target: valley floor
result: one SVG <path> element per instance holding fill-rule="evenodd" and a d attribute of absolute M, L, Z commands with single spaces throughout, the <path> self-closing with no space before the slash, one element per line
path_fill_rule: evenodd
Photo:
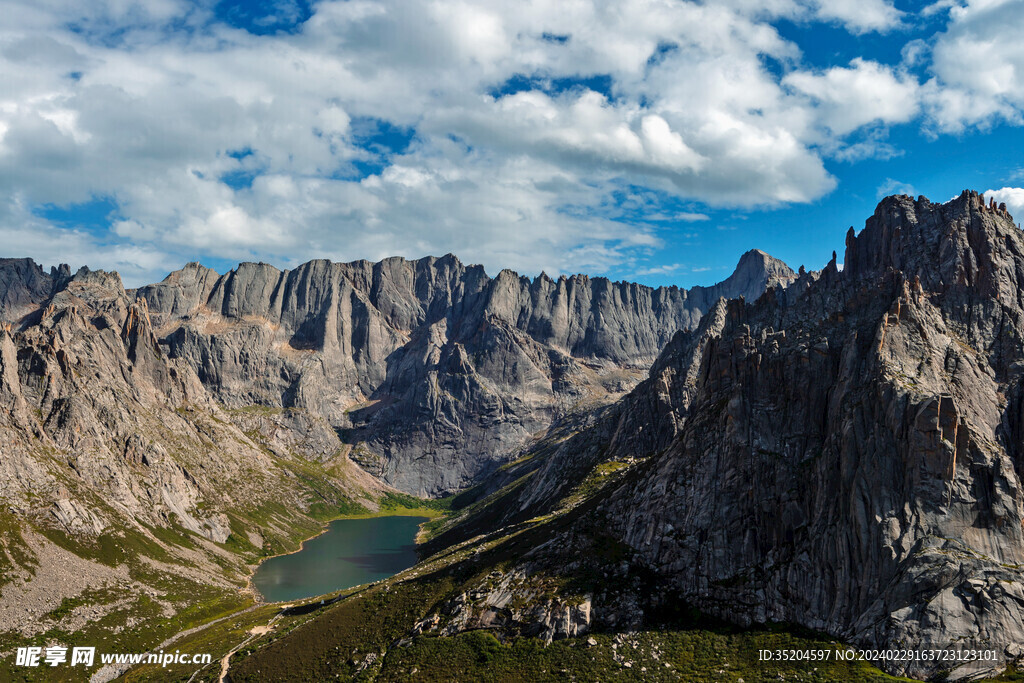
<path fill-rule="evenodd" d="M 378 681 L 588 681 L 599 680 L 702 681 L 905 681 L 910 679 L 892 677 L 862 662 L 807 662 L 767 663 L 760 660 L 759 651 L 795 650 L 838 651 L 844 646 L 826 637 L 781 627 L 747 630 L 711 623 L 699 626 L 667 622 L 656 627 L 626 632 L 597 632 L 547 643 L 535 637 L 506 638 L 497 630 L 475 629 L 449 636 L 414 634 L 416 624 L 454 593 L 495 571 L 503 543 L 514 542 L 511 534 L 497 543 L 479 538 L 432 557 L 390 579 L 305 601 L 259 605 L 192 631 L 172 644 L 183 652 L 211 652 L 214 661 L 206 667 L 170 670 L 152 666 L 135 667 L 122 678 L 127 681 L 303 681 L 328 679 Z"/>

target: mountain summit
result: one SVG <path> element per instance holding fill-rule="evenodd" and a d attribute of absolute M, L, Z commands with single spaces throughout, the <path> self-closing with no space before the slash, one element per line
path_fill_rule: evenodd
<path fill-rule="evenodd" d="M 753 303 L 720 300 L 693 330 L 675 335 L 654 364 L 649 377 L 592 425 L 529 465 L 511 468 L 491 489 L 522 480 L 503 500 L 493 525 L 521 524 L 532 516 L 556 510 L 593 471 L 625 471 L 586 515 L 530 553 L 532 572 L 571 573 L 579 558 L 599 556 L 609 543 L 620 543 L 627 561 L 611 566 L 589 613 L 589 629 L 636 629 L 679 603 L 743 625 L 783 622 L 799 624 L 870 649 L 963 652 L 964 658 L 880 662 L 890 672 L 926 678 L 941 675 L 956 679 L 986 674 L 1024 655 L 1024 446 L 1024 235 L 1007 212 L 972 191 L 944 204 L 902 196 L 884 198 L 859 234 L 849 231 L 843 271 L 832 260 L 821 273 L 804 275 L 785 289 L 773 289 Z M 969 658 L 970 651 L 985 652 L 989 660 Z M 480 532 L 469 519 L 466 533 Z"/>
<path fill-rule="evenodd" d="M 657 288 L 584 276 L 527 279 L 507 270 L 490 279 L 480 266 L 465 266 L 453 255 L 409 261 L 397 257 L 376 263 L 312 261 L 286 272 L 265 264 L 244 263 L 223 276 L 194 263 L 126 296 L 145 307 L 163 355 L 190 368 L 215 401 L 232 409 L 251 405 L 299 410 L 327 421 L 347 443 L 350 457 L 372 474 L 410 493 L 436 495 L 467 487 L 503 461 L 514 450 L 564 411 L 612 399 L 632 387 L 676 330 L 694 326 L 718 298 L 757 297 L 768 287 L 788 284 L 795 276 L 787 266 L 760 251 L 745 253 L 733 275 L 714 287 Z M 44 307 L 72 280 L 66 266 L 47 275 L 30 260 L 0 261 L 0 275 L 8 284 L 1 312 L 6 319 L 20 318 L 34 307 Z M 81 289 L 90 271 L 83 269 L 73 278 Z"/>

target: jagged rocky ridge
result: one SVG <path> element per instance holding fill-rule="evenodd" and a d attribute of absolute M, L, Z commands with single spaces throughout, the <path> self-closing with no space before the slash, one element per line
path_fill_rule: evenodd
<path fill-rule="evenodd" d="M 789 283 L 795 275 L 789 268 L 760 251 L 746 253 L 731 277 L 712 288 L 653 288 L 579 275 L 552 280 L 543 274 L 532 281 L 506 270 L 490 279 L 480 266 L 465 266 L 452 256 L 409 261 L 397 257 L 377 263 L 312 261 L 288 272 L 263 264 L 246 263 L 222 276 L 194 263 L 135 294 L 146 302 L 167 355 L 188 364 L 219 403 L 233 407 L 254 404 L 298 409 L 327 419 L 352 448 L 350 456 L 368 471 L 396 487 L 419 495 L 441 495 L 475 483 L 561 413 L 616 397 L 633 386 L 675 331 L 696 325 L 703 313 L 721 297 L 756 297 L 770 285 Z"/>
<path fill-rule="evenodd" d="M 15 273 L 28 273 L 22 293 L 8 285 L 15 310 L 30 310 L 17 324 L 0 323 L 0 432 L 3 436 L 0 496 L 20 514 L 46 516 L 48 509 L 67 532 L 100 533 L 129 519 L 158 525 L 173 522 L 212 540 L 223 542 L 229 533 L 227 518 L 218 509 L 299 495 L 296 486 L 283 486 L 275 463 L 232 420 L 250 429 L 264 427 L 258 418 L 226 415 L 183 362 L 166 358 L 153 331 L 145 301 L 126 293 L 117 274 L 83 268 L 72 276 L 65 266 L 48 277 L 31 262 L 13 261 Z M 304 434 L 305 443 L 294 450 L 325 460 L 337 455 L 341 445 L 332 429 L 308 420 L 280 416 L 281 431 Z M 236 482 L 232 490 L 221 490 L 217 482 Z"/>
<path fill-rule="evenodd" d="M 58 267 L 47 272 L 28 259 L 0 259 L 0 550 L 0 626 L 30 638 L 57 628 L 77 630 L 82 619 L 55 620 L 63 599 L 110 589 L 142 596 L 164 596 L 164 616 L 189 607 L 179 594 L 212 588 L 228 592 L 248 574 L 248 563 L 314 532 L 321 518 L 358 504 L 373 510 L 387 486 L 354 465 L 353 460 L 414 492 L 438 492 L 466 484 L 559 414 L 586 410 L 630 389 L 675 326 L 693 324 L 715 297 L 740 293 L 756 296 L 767 284 L 792 280 L 790 269 L 760 252 L 749 252 L 732 278 L 712 289 L 655 289 L 583 277 L 527 280 L 506 272 L 493 279 L 453 258 L 347 264 L 314 262 L 285 273 L 250 263 L 223 276 L 193 264 L 154 286 L 125 291 L 117 273 Z M 69 584 L 63 576 L 70 571 L 81 578 Z M 118 607 L 89 605 L 102 613 Z"/>
<path fill-rule="evenodd" d="M 181 610 L 194 619 L 198 601 L 233 603 L 256 558 L 290 549 L 321 526 L 312 507 L 328 509 L 357 503 L 373 509 L 386 488 L 346 459 L 335 431 L 321 418 L 283 411 L 229 411 L 212 399 L 189 366 L 164 354 L 153 331 L 145 301 L 124 290 L 118 274 L 61 268 L 48 275 L 29 261 L 0 261 L 0 283 L 4 283 L 4 314 L 18 319 L 0 325 L 0 630 L 24 638 L 79 631 L 98 619 L 116 621 L 120 612 L 129 626 L 152 633 Z M 60 610 L 65 598 L 82 609 Z"/>
<path fill-rule="evenodd" d="M 631 629 L 680 599 L 710 614 L 742 624 L 789 621 L 869 648 L 996 650 L 997 663 L 911 660 L 884 663 L 893 672 L 924 678 L 941 674 L 955 679 L 992 672 L 1024 655 L 1024 496 L 1020 480 L 1024 462 L 1024 236 L 1007 212 L 971 191 L 943 205 L 899 195 L 882 201 L 859 235 L 850 228 L 842 271 L 833 259 L 821 273 L 802 277 L 786 289 L 771 289 L 755 303 L 720 302 L 694 330 L 674 336 L 642 385 L 568 436 L 545 455 L 501 474 L 488 490 L 505 490 L 490 527 L 516 523 L 554 507 L 599 464 L 641 459 L 572 526 L 525 557 L 524 566 L 533 572 L 573 573 L 602 555 L 594 537 L 626 544 L 631 559 L 608 568 L 590 613 L 591 628 Z"/>
<path fill-rule="evenodd" d="M 176 524 L 221 543 L 232 532 L 223 511 L 273 502 L 306 511 L 311 494 L 329 504 L 383 487 L 351 466 L 352 460 L 414 491 L 440 492 L 471 482 L 473 476 L 507 456 L 507 444 L 523 440 L 571 402 L 602 400 L 630 386 L 673 325 L 692 323 L 710 297 L 742 291 L 751 295 L 770 282 L 788 282 L 793 272 L 762 252 L 749 252 L 732 277 L 712 289 L 656 289 L 583 277 L 527 280 L 505 271 L 493 280 L 452 258 L 344 264 L 314 262 L 284 273 L 265 265 L 245 264 L 223 276 L 195 264 L 170 275 L 161 284 L 125 291 L 117 274 L 63 266 L 45 271 L 29 259 L 0 259 L 0 329 L 0 431 L 3 437 L 0 494 L 16 514 L 57 521 L 66 532 L 97 535 L 126 524 Z M 331 496 L 307 485 L 276 458 L 309 458 L 329 470 Z M 384 443 L 382 456 L 365 447 Z"/>

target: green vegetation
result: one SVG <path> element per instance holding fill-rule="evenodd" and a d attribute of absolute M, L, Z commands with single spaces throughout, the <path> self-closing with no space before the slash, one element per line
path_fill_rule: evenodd
<path fill-rule="evenodd" d="M 0 559 L 0 584 L 5 583 L 21 570 L 33 576 L 39 564 L 22 537 L 19 521 L 13 515 L 4 510 L 0 515 Z"/>
<path fill-rule="evenodd" d="M 314 619 L 301 617 L 285 621 L 276 633 L 257 650 L 254 645 L 236 654 L 231 666 L 231 676 L 233 681 L 301 681 L 351 678 L 367 655 L 384 651 L 440 599 L 452 589 L 452 576 L 443 574 L 420 578 L 402 585 L 400 589 L 388 589 L 378 585 L 360 594 L 321 609 Z"/>
<path fill-rule="evenodd" d="M 93 560 L 112 567 L 134 560 L 142 556 L 148 557 L 164 562 L 169 562 L 174 560 L 162 546 L 135 530 L 124 528 L 113 528 L 92 539 L 67 535 L 62 529 L 41 525 L 37 530 L 53 543 L 81 557 Z"/>
<path fill-rule="evenodd" d="M 363 505 L 357 502 L 348 500 L 338 503 L 316 502 L 311 504 L 309 509 L 308 514 L 315 519 L 326 522 L 342 518 L 367 516 L 372 513 Z"/>
<path fill-rule="evenodd" d="M 785 680 L 806 681 L 907 681 L 885 674 L 863 662 L 839 661 L 835 654 L 840 645 L 816 634 L 779 627 L 745 631 L 727 626 L 663 627 L 626 634 L 596 633 L 586 637 L 556 641 L 548 646 L 536 638 L 520 637 L 503 643 L 489 631 L 468 631 L 449 638 L 425 635 L 408 638 L 410 626 L 438 607 L 448 597 L 479 578 L 479 573 L 467 574 L 460 562 L 415 578 L 384 582 L 332 605 L 320 606 L 315 602 L 280 620 L 278 631 L 236 653 L 231 665 L 232 681 L 374 680 L 385 681 L 423 680 L 428 681 L 476 680 L 485 681 L 643 680 L 732 681 Z M 829 650 L 829 661 L 803 662 L 760 662 L 759 650 Z M 195 680 L 216 680 L 212 672 Z"/>
<path fill-rule="evenodd" d="M 1016 665 L 1011 665 L 999 676 L 986 680 L 992 683 L 1011 683 L 1024 682 L 1024 670 L 1022 670 Z"/>
<path fill-rule="evenodd" d="M 213 661 L 205 671 L 208 678 L 196 678 L 200 680 L 215 680 L 220 670 L 220 659 L 237 645 L 245 640 L 251 629 L 265 625 L 282 610 L 278 605 L 267 605 L 238 612 L 174 643 L 173 648 L 187 653 L 209 653 Z M 187 680 L 199 667 L 183 667 L 165 668 L 153 665 L 144 665 L 131 670 L 120 679 L 132 683 L 149 681 Z"/>
<path fill-rule="evenodd" d="M 64 598 L 59 606 L 47 614 L 46 618 L 50 619 L 56 622 L 61 620 L 68 616 L 77 608 L 84 605 L 104 604 L 113 601 L 115 593 L 107 589 L 95 589 L 85 591 L 77 596 Z"/>
<path fill-rule="evenodd" d="M 361 503 L 349 500 L 334 504 L 324 503 L 315 503 L 311 505 L 308 514 L 315 519 L 325 522 L 341 519 L 355 519 L 388 516 L 414 516 L 435 519 L 440 518 L 450 512 L 455 495 L 440 499 L 426 499 L 399 492 L 387 492 L 378 501 L 378 510 L 372 510 Z"/>
<path fill-rule="evenodd" d="M 577 488 L 568 500 L 569 504 L 590 498 L 611 481 L 615 481 L 619 475 L 630 467 L 630 463 L 619 461 L 606 461 L 598 464 Z"/>
<path fill-rule="evenodd" d="M 724 634 L 703 630 L 684 631 L 643 631 L 623 638 L 601 633 L 591 636 L 596 645 L 591 646 L 586 638 L 560 640 L 546 646 L 536 638 L 521 638 L 504 644 L 487 631 L 470 631 L 451 638 L 416 637 L 408 647 L 392 649 L 384 660 L 376 681 L 406 681 L 415 671 L 415 680 L 430 681 L 472 680 L 477 681 L 507 681 L 624 680 L 709 682 L 783 680 L 799 681 L 858 682 L 908 680 L 890 677 L 862 662 L 771 663 L 759 661 L 758 650 L 777 649 L 836 651 L 836 646 L 829 642 L 801 638 L 788 633 L 756 632 Z"/>
<path fill-rule="evenodd" d="M 379 500 L 379 509 L 374 512 L 367 510 L 362 513 L 351 514 L 342 516 L 354 518 L 386 516 L 421 516 L 433 519 L 441 517 L 449 512 L 455 496 L 438 499 L 426 499 L 399 492 L 387 492 Z"/>
<path fill-rule="evenodd" d="M 156 584 L 160 597 L 111 588 L 64 600 L 59 607 L 46 616 L 52 619 L 63 619 L 78 607 L 87 604 L 98 609 L 99 615 L 87 621 L 80 629 L 71 632 L 63 630 L 59 624 L 31 638 L 25 638 L 14 632 L 0 634 L 0 651 L 12 651 L 15 647 L 34 646 L 44 647 L 50 643 L 59 642 L 69 647 L 82 646 L 96 646 L 98 652 L 143 652 L 181 631 L 237 611 L 251 604 L 251 599 L 239 593 L 231 593 L 179 577 L 162 574 L 144 577 L 150 585 Z M 44 670 L 13 666 L 14 657 L 0 658 L 0 681 L 81 681 L 81 671 L 65 666 Z M 180 611 L 168 618 L 164 606 L 170 604 L 180 607 Z"/>

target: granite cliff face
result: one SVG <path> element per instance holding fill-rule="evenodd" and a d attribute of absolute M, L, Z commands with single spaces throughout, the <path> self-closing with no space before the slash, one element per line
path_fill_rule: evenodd
<path fill-rule="evenodd" d="M 48 273 L 28 257 L 15 259 L 0 259 L 0 321 L 16 321 L 45 302 L 65 283 L 72 277 L 67 265 L 51 268 Z"/>
<path fill-rule="evenodd" d="M 533 571 L 573 571 L 580 558 L 601 555 L 594 529 L 629 548 L 629 560 L 612 567 L 592 605 L 592 627 L 632 628 L 680 599 L 708 613 L 743 624 L 789 621 L 868 647 L 891 649 L 995 650 L 997 662 L 903 661 L 884 664 L 891 671 L 924 678 L 945 672 L 955 679 L 991 671 L 1024 655 L 1024 450 L 1024 236 L 1006 211 L 967 191 L 945 205 L 903 196 L 884 199 L 859 235 L 849 231 L 843 271 L 834 260 L 819 274 L 803 276 L 786 289 L 771 289 L 754 303 L 721 301 L 694 330 L 674 336 L 646 379 L 628 396 L 554 446 L 507 474 L 491 490 L 506 490 L 494 526 L 521 522 L 539 511 L 556 509 L 588 477 L 622 468 L 623 473 L 572 527 L 526 556 Z M 645 576 L 644 591 L 630 590 Z M 508 483 L 530 473 L 525 484 Z"/>
<path fill-rule="evenodd" d="M 154 334 L 145 300 L 127 294 L 117 274 L 81 268 L 73 277 L 66 270 L 49 279 L 30 263 L 12 262 L 18 272 L 29 273 L 22 291 L 8 287 L 8 311 L 29 310 L 16 326 L 4 322 L 0 328 L 0 432 L 4 440 L 0 496 L 24 514 L 46 516 L 52 513 L 70 533 L 82 528 L 94 536 L 129 519 L 157 525 L 175 524 L 220 543 L 231 533 L 223 513 L 205 513 L 199 508 L 214 509 L 297 494 L 294 486 L 281 487 L 274 462 L 232 420 L 210 397 L 189 367 L 164 355 Z M 320 426 L 330 449 L 308 449 L 323 459 L 336 455 L 341 445 L 328 427 Z M 317 434 L 316 425 L 300 428 L 311 441 Z M 237 481 L 232 491 L 219 489 L 219 481 Z"/>
<path fill-rule="evenodd" d="M 193 263 L 156 285 L 125 291 L 117 274 L 62 266 L 47 273 L 29 259 L 0 259 L 0 430 L 4 438 L 0 495 L 21 514 L 59 521 L 67 532 L 97 535 L 124 524 L 177 525 L 220 543 L 231 533 L 225 510 L 285 502 L 301 514 L 318 498 L 329 507 L 387 487 L 364 471 L 411 492 L 437 494 L 472 484 L 558 415 L 605 402 L 631 388 L 674 329 L 694 323 L 714 298 L 793 279 L 788 267 L 760 252 L 749 252 L 731 278 L 713 288 L 657 289 L 584 277 L 526 280 L 505 270 L 492 280 L 478 267 L 465 267 L 453 257 L 338 264 L 316 261 L 283 273 L 267 265 L 245 264 L 223 276 Z M 326 490 L 296 476 L 289 462 L 299 456 L 326 481 Z"/>
<path fill-rule="evenodd" d="M 343 264 L 312 262 L 289 272 L 249 263 L 223 276 L 195 264 L 140 290 L 125 290 L 117 273 L 58 267 L 47 273 L 27 259 L 0 259 L 0 607 L 0 629 L 28 638 L 60 638 L 96 624 L 126 623 L 155 638 L 169 616 L 195 620 L 196 602 L 236 604 L 252 563 L 267 555 L 294 549 L 298 540 L 315 534 L 324 519 L 375 508 L 396 492 L 380 479 L 412 492 L 436 494 L 474 483 L 560 415 L 586 414 L 631 389 L 675 329 L 694 324 L 717 297 L 750 292 L 794 277 L 784 265 L 759 252 L 750 252 L 730 280 L 710 289 L 657 289 L 584 277 L 526 280 L 506 271 L 491 279 L 478 267 L 465 267 L 454 258 Z M 83 606 L 72 614 L 60 608 L 65 597 Z"/>
<path fill-rule="evenodd" d="M 166 355 L 189 365 L 217 401 L 231 407 L 258 405 L 297 409 L 326 419 L 352 448 L 349 455 L 366 470 L 406 492 L 435 496 L 473 485 L 559 415 L 615 398 L 634 386 L 675 331 L 694 326 L 719 297 L 757 296 L 769 285 L 789 283 L 795 276 L 788 267 L 760 251 L 745 253 L 732 277 L 711 288 L 652 288 L 584 276 L 526 279 L 506 270 L 490 279 L 479 266 L 464 266 L 454 256 L 407 261 L 396 257 L 378 263 L 313 261 L 288 272 L 249 262 L 222 276 L 193 263 L 160 283 L 138 289 L 136 296 L 147 305 Z"/>

